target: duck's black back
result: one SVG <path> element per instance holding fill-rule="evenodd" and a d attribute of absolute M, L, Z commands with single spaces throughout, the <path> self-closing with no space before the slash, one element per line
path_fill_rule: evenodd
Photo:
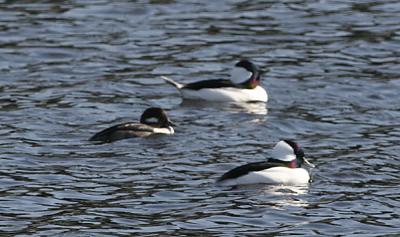
<path fill-rule="evenodd" d="M 113 126 L 109 128 L 103 130 L 95 135 L 88 140 L 92 141 L 96 141 L 104 143 L 114 142 L 115 141 L 129 138 L 138 137 L 142 137 L 150 135 L 153 131 L 153 128 L 145 124 L 133 123 L 128 122 L 128 123 L 121 124 Z"/>
<path fill-rule="evenodd" d="M 229 171 L 220 177 L 218 181 L 223 181 L 228 179 L 232 179 L 240 177 L 246 175 L 251 172 L 254 172 L 275 167 L 288 167 L 288 166 L 287 162 L 263 161 L 259 162 L 257 162 L 251 163 L 237 167 Z"/>
<path fill-rule="evenodd" d="M 183 87 L 186 89 L 197 90 L 208 88 L 210 89 L 213 88 L 234 87 L 238 87 L 229 80 L 205 80 L 203 81 L 195 82 L 187 84 Z"/>

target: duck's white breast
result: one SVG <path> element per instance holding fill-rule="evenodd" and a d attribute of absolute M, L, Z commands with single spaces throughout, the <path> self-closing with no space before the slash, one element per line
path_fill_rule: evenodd
<path fill-rule="evenodd" d="M 251 89 L 241 89 L 232 87 L 222 88 L 207 88 L 198 90 L 184 89 L 181 90 L 182 96 L 187 99 L 191 99 L 211 101 L 224 101 L 241 102 L 258 101 L 263 102 L 267 102 L 268 98 L 267 92 L 260 86 L 255 87 L 257 88 Z"/>
<path fill-rule="evenodd" d="M 265 170 L 255 172 L 251 172 L 246 175 L 239 177 L 235 179 L 229 179 L 221 182 L 221 185 L 232 186 L 236 185 L 251 184 L 261 183 L 272 184 L 285 184 L 292 185 L 301 184 L 305 184 L 309 182 L 310 178 L 308 171 L 302 168 L 273 167 Z"/>

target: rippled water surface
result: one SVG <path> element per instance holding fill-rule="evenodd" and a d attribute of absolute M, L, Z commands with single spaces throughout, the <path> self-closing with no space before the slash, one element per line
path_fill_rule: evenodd
<path fill-rule="evenodd" d="M 96 0 L 86 1 L 23 1 L 0 0 L 0 236 L 238 236 L 249 235 L 272 236 L 309 235 L 356 236 L 400 236 L 400 98 L 400 3 L 394 0 L 370 1 L 316 1 L 187 1 L 181 0 L 125 1 Z M 302 145 L 309 158 L 318 167 L 311 171 L 314 182 L 306 186 L 251 186 L 232 189 L 215 186 L 215 180 L 224 172 L 238 165 L 265 159 L 273 145 L 281 138 L 294 139 Z M 270 97 L 268 104 L 235 105 L 183 102 L 176 90 L 159 79 L 160 75 L 170 76 L 182 82 L 228 77 L 229 70 L 239 58 L 249 58 L 266 71 L 262 82 Z M 144 109 L 150 106 L 163 106 L 176 124 L 175 136 L 159 136 L 146 139 L 130 139 L 111 144 L 93 145 L 86 140 L 96 132 L 116 123 L 137 120 Z"/>

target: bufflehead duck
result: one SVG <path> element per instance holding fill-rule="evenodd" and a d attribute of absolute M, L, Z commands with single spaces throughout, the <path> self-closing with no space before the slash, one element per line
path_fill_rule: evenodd
<path fill-rule="evenodd" d="M 180 92 L 183 98 L 198 100 L 214 101 L 249 102 L 267 102 L 268 98 L 267 92 L 260 86 L 261 78 L 261 72 L 256 65 L 248 60 L 240 60 L 235 66 L 231 74 L 233 80 L 207 80 L 186 84 L 179 83 L 167 77 L 163 76 L 161 78 L 176 87 Z"/>
<path fill-rule="evenodd" d="M 140 123 L 126 122 L 128 123 L 119 124 L 106 129 L 96 134 L 89 139 L 91 141 L 96 141 L 104 143 L 117 141 L 118 140 L 135 137 L 146 137 L 155 134 L 173 134 L 174 130 L 172 127 L 172 123 L 167 116 L 163 109 L 159 108 L 147 108 L 143 113 L 140 119 Z"/>
<path fill-rule="evenodd" d="M 302 168 L 303 163 L 307 164 L 311 167 L 316 167 L 305 159 L 303 150 L 299 146 L 298 144 L 290 140 L 282 140 L 276 144 L 272 151 L 273 158 L 271 158 L 266 161 L 251 163 L 237 167 L 229 171 L 220 177 L 217 182 L 222 185 L 231 186 L 246 184 L 266 183 L 269 184 L 284 184 L 291 185 L 308 183 L 310 179 L 310 175 L 306 169 Z"/>

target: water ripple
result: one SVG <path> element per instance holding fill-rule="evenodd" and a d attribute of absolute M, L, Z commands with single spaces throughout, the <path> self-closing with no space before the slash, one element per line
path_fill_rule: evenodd
<path fill-rule="evenodd" d="M 122 1 L 117 3 L 105 0 L 77 1 L 5 1 L 0 1 L 0 133 L 2 137 L 0 144 L 0 235 L 9 236 L 167 236 L 198 235 L 222 236 L 245 235 L 285 235 L 396 236 L 399 232 L 399 140 L 398 59 L 400 51 L 398 17 L 400 6 L 396 1 L 281 1 L 255 2 L 244 0 L 203 2 L 189 1 Z M 216 187 L 215 180 L 227 170 L 241 164 L 265 159 L 274 143 L 281 138 L 295 139 L 303 146 L 310 160 L 318 166 L 312 170 L 313 183 L 297 187 L 257 185 L 235 189 Z M 262 81 L 270 96 L 269 104 L 240 104 L 224 105 L 181 101 L 176 89 L 164 83 L 158 76 L 167 75 L 183 82 L 228 77 L 230 69 L 239 58 L 251 59 L 266 71 Z M 176 126 L 176 135 L 119 141 L 113 144 L 93 145 L 86 140 L 96 132 L 113 124 L 138 120 L 141 112 L 149 106 L 165 107 Z"/>

